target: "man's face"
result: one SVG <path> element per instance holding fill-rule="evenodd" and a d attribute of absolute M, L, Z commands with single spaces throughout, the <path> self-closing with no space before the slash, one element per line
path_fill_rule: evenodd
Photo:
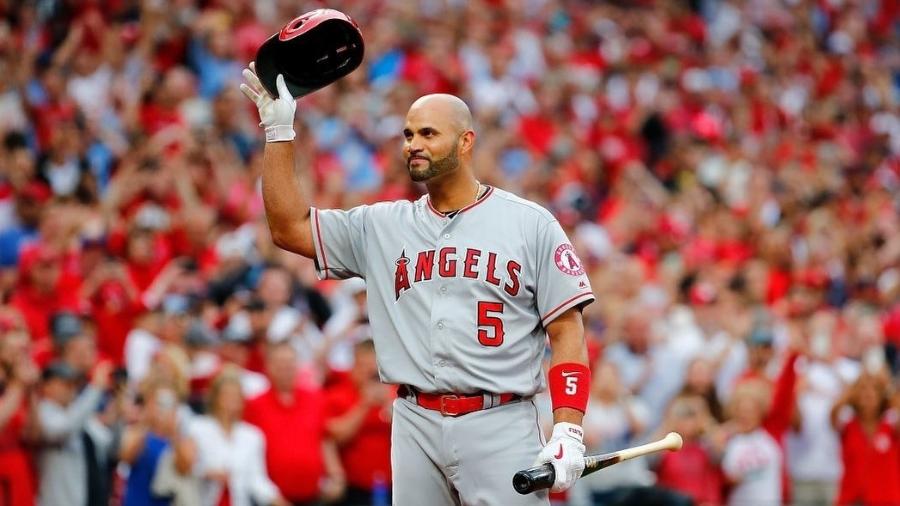
<path fill-rule="evenodd" d="M 261 299 L 267 303 L 267 306 L 278 307 L 285 305 L 290 301 L 291 295 L 291 279 L 290 274 L 283 270 L 275 268 L 264 271 L 261 277 L 257 291 Z"/>
<path fill-rule="evenodd" d="M 280 345 L 270 351 L 267 360 L 267 371 L 271 382 L 276 390 L 285 391 L 291 389 L 296 381 L 298 371 L 297 364 L 297 356 L 290 346 Z"/>
<path fill-rule="evenodd" d="M 353 374 L 359 383 L 364 383 L 378 380 L 378 371 L 376 357 L 374 350 L 370 349 L 362 349 L 356 351 L 353 369 Z"/>
<path fill-rule="evenodd" d="M 218 351 L 220 356 L 224 361 L 233 363 L 241 366 L 245 366 L 249 357 L 249 347 L 240 342 L 229 341 L 225 341 L 220 344 Z"/>
<path fill-rule="evenodd" d="M 423 182 L 453 171 L 459 167 L 459 142 L 461 135 L 455 131 L 449 121 L 429 112 L 429 107 L 417 107 L 409 111 L 403 133 L 404 137 L 403 154 L 411 179 L 416 182 Z"/>
<path fill-rule="evenodd" d="M 60 266 L 56 260 L 40 260 L 34 264 L 34 266 L 30 273 L 33 284 L 42 292 L 49 292 L 55 289 L 61 273 Z"/>
<path fill-rule="evenodd" d="M 60 378 L 52 378 L 43 383 L 42 393 L 45 398 L 59 405 L 66 406 L 74 400 L 76 392 L 76 387 L 73 382 Z"/>
<path fill-rule="evenodd" d="M 82 373 L 87 373 L 93 366 L 97 359 L 97 351 L 96 344 L 92 336 L 85 334 L 71 338 L 66 344 L 63 353 L 63 359 L 74 369 Z"/>

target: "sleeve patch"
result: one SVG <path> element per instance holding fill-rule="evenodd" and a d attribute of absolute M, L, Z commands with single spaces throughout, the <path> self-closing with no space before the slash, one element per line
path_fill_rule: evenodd
<path fill-rule="evenodd" d="M 568 243 L 565 243 L 560 245 L 556 248 L 554 257 L 556 266 L 564 273 L 573 276 L 582 276 L 585 272 L 584 267 L 576 254 L 572 245 Z"/>

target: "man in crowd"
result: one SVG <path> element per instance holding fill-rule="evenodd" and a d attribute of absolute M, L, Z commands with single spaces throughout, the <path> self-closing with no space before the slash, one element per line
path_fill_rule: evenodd
<path fill-rule="evenodd" d="M 56 361 L 43 369 L 40 401 L 38 407 L 38 421 L 41 431 L 41 444 L 37 464 L 39 479 L 38 503 L 45 506 L 95 505 L 103 503 L 109 492 L 105 468 L 105 456 L 111 442 L 111 435 L 96 418 L 97 411 L 105 400 L 104 396 L 111 385 L 112 364 L 103 361 L 95 367 L 89 384 L 79 394 L 78 385 L 82 375 L 66 362 Z"/>
<path fill-rule="evenodd" d="M 333 500 L 341 496 L 345 485 L 344 475 L 334 444 L 326 435 L 324 403 L 321 391 L 298 387 L 298 360 L 297 353 L 288 341 L 270 344 L 266 356 L 266 368 L 271 387 L 259 397 L 250 401 L 245 411 L 246 420 L 260 428 L 266 439 L 266 464 L 269 475 L 285 498 L 295 504 L 313 504 L 320 499 Z"/>
<path fill-rule="evenodd" d="M 341 461 L 346 472 L 348 485 L 343 504 L 347 506 L 362 506 L 372 504 L 379 500 L 387 505 L 391 480 L 390 449 L 392 401 L 395 396 L 392 388 L 380 382 L 378 374 L 373 341 L 369 339 L 357 343 L 354 348 L 354 360 L 352 368 L 348 373 L 339 376 L 333 384 L 328 385 L 326 394 L 328 419 L 325 429 L 340 449 Z"/>

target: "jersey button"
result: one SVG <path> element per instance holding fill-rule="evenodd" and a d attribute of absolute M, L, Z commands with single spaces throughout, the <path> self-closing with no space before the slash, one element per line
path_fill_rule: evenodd
<path fill-rule="evenodd" d="M 442 330 L 444 327 L 444 323 L 441 321 L 437 323 L 437 328 Z"/>
<path fill-rule="evenodd" d="M 448 233 L 446 233 L 443 235 L 444 239 L 448 239 L 452 236 Z"/>
<path fill-rule="evenodd" d="M 439 291 L 440 291 L 441 294 L 446 294 L 448 290 L 446 286 L 441 286 Z"/>

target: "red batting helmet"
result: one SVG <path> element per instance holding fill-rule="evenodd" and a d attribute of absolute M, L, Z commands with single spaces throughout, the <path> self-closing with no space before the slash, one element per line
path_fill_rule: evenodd
<path fill-rule="evenodd" d="M 255 69 L 262 84 L 273 97 L 277 97 L 276 80 L 278 74 L 283 74 L 288 89 L 295 98 L 311 93 L 347 75 L 359 66 L 363 58 L 364 48 L 362 36 L 358 26 L 348 15 L 334 9 L 318 9 L 297 17 L 263 43 L 256 54 Z"/>

